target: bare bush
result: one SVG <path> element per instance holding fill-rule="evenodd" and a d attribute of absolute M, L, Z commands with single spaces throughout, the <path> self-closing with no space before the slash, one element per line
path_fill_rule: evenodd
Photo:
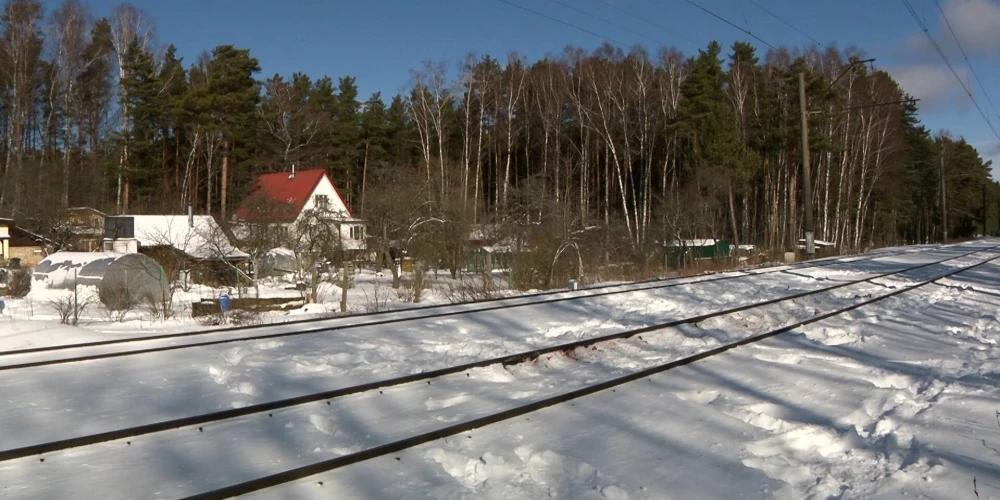
<path fill-rule="evenodd" d="M 49 300 L 49 302 L 57 312 L 60 319 L 60 324 L 68 324 L 70 323 L 74 308 L 74 303 L 72 295 L 65 295 L 58 298 Z"/>
<path fill-rule="evenodd" d="M 227 313 L 220 312 L 198 317 L 197 322 L 203 326 L 219 326 L 229 324 L 236 326 L 250 326 L 263 324 L 263 314 L 259 311 L 240 309 L 235 309 Z"/>
<path fill-rule="evenodd" d="M 493 299 L 498 297 L 499 288 L 490 280 L 484 278 L 482 279 L 463 279 L 460 283 L 456 284 L 449 283 L 447 288 L 444 292 L 445 297 L 453 304 Z"/>
<path fill-rule="evenodd" d="M 545 278 L 547 276 L 540 270 L 549 268 L 551 260 L 549 256 L 541 252 L 536 251 L 532 252 L 526 251 L 517 252 L 512 255 L 510 268 L 507 272 L 508 279 L 512 288 L 523 291 L 542 288 L 546 288 Z"/>
<path fill-rule="evenodd" d="M 105 286 L 100 291 L 100 300 L 106 306 L 108 319 L 113 322 L 119 322 L 124 321 L 125 317 L 138 305 L 137 297 L 129 290 L 127 284 L 121 283 L 121 284 Z"/>
<path fill-rule="evenodd" d="M 400 280 L 400 286 L 396 289 L 397 297 L 400 301 L 410 303 L 416 302 L 415 297 L 415 292 L 413 282 L 412 280 Z"/>
<path fill-rule="evenodd" d="M 144 293 L 142 299 L 142 305 L 152 320 L 164 321 L 173 317 L 175 313 L 173 308 L 172 293 L 172 288 L 171 293 L 167 293 L 161 298 L 156 297 L 154 293 Z"/>
<path fill-rule="evenodd" d="M 379 286 L 376 281 L 371 297 L 366 291 L 362 290 L 365 296 L 365 303 L 364 307 L 366 312 L 371 313 L 378 313 L 386 310 L 388 306 L 390 289 L 386 289 Z"/>
<path fill-rule="evenodd" d="M 78 291 L 74 289 L 73 293 L 62 296 L 56 299 L 51 299 L 49 302 L 56 310 L 59 316 L 61 324 L 77 325 L 80 318 L 88 307 L 93 303 L 92 297 L 88 296 L 82 301 L 80 301 Z"/>
<path fill-rule="evenodd" d="M 236 326 L 248 326 L 259 325 L 263 323 L 263 315 L 258 311 L 244 310 L 234 310 L 224 316 L 224 321 Z"/>
<path fill-rule="evenodd" d="M 219 312 L 197 317 L 197 321 L 200 325 L 205 326 L 218 326 L 223 324 L 225 320 L 223 313 Z"/>

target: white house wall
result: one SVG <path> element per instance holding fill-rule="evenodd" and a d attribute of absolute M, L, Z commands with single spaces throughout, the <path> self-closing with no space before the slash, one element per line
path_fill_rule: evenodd
<path fill-rule="evenodd" d="M 4 261 L 8 259 L 10 254 L 9 245 L 9 227 L 5 224 L 0 224 L 0 261 Z"/>
<path fill-rule="evenodd" d="M 317 204 L 316 201 L 317 196 L 326 196 L 329 202 L 329 209 L 335 213 L 342 213 L 344 217 L 349 217 L 349 213 L 346 205 L 337 192 L 332 183 L 327 176 L 323 176 L 304 205 L 302 212 L 315 208 Z M 299 218 L 303 215 L 300 213 Z"/>
<path fill-rule="evenodd" d="M 294 223 L 290 225 L 288 229 L 292 231 L 295 226 L 302 218 L 307 211 L 317 207 L 317 196 L 326 196 L 329 204 L 329 210 L 345 218 L 351 217 L 345 203 L 338 193 L 331 181 L 327 176 L 323 176 L 304 205 L 302 210 Z M 364 224 L 360 222 L 350 223 L 345 222 L 340 225 L 341 236 L 343 240 L 345 248 L 352 250 L 365 248 L 363 242 L 364 237 L 360 240 L 355 240 L 351 238 L 351 227 L 359 227 L 363 236 Z"/>

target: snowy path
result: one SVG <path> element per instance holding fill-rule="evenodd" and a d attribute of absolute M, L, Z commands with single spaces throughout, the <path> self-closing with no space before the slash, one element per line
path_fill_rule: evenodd
<path fill-rule="evenodd" d="M 0 398 L 7 403 L 0 413 L 0 427 L 6 431 L 0 437 L 0 451 L 157 422 L 326 391 L 462 363 L 471 362 L 696 315 L 789 295 L 797 291 L 821 289 L 837 282 L 783 273 L 771 273 L 740 280 L 742 296 L 727 283 L 706 283 L 546 305 L 534 314 L 501 310 L 460 317 L 397 324 L 390 329 L 369 326 L 340 331 L 334 336 L 320 335 L 222 345 L 4 372 L 6 381 L 0 388 Z M 809 274 L 840 279 L 892 271 L 969 252 L 976 246 L 960 246 L 858 263 L 856 269 L 837 267 L 814 270 Z"/>
<path fill-rule="evenodd" d="M 109 490 L 111 496 L 147 496 L 150 490 L 165 498 L 188 494 L 343 454 L 435 428 L 443 422 L 466 420 L 516 404 L 538 399 L 702 350 L 810 317 L 858 301 L 860 296 L 886 294 L 888 284 L 899 286 L 939 275 L 951 268 L 984 260 L 981 255 L 913 271 L 902 278 L 879 280 L 880 285 L 855 285 L 792 304 L 783 303 L 707 322 L 700 325 L 663 331 L 601 347 L 598 352 L 580 351 L 571 359 L 557 356 L 538 365 L 519 366 L 508 369 L 493 367 L 439 380 L 429 387 L 421 384 L 337 399 L 333 405 L 314 404 L 205 427 L 201 430 L 188 428 L 135 439 L 129 443 L 115 442 L 47 456 L 43 467 L 34 457 L 3 463 L 0 470 L 8 494 L 25 493 L 31 497 L 55 497 L 95 485 L 78 482 L 96 476 L 119 489 L 131 483 L 138 490 Z M 155 487 L 147 482 L 136 483 L 136 478 L 161 481 Z M 43 475 L 48 491 L 36 489 Z M 211 475 L 193 473 L 211 468 Z M 184 466 L 164 469 L 165 463 Z M 35 488 L 18 489 L 17 484 Z M 321 441 L 325 446 L 312 446 Z"/>

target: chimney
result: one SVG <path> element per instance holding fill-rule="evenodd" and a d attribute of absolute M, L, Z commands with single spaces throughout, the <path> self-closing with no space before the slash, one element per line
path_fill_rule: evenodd
<path fill-rule="evenodd" d="M 194 220 L 192 204 L 189 202 L 187 207 L 189 228 L 193 228 L 194 226 Z"/>
<path fill-rule="evenodd" d="M 289 176 L 289 180 L 293 180 L 295 176 L 295 166 L 294 162 L 291 166 L 291 172 Z"/>

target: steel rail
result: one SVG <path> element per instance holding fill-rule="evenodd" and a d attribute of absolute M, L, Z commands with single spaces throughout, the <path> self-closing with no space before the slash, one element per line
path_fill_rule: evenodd
<path fill-rule="evenodd" d="M 427 432 L 368 449 L 228 486 L 214 490 L 186 497 L 186 500 L 216 500 L 254 492 L 404 450 L 430 442 L 528 414 L 552 406 L 570 401 L 647 377 L 713 357 L 738 347 L 751 344 L 902 294 L 946 278 L 981 266 L 1000 258 L 996 256 L 973 265 L 957 269 L 929 280 L 897 289 L 885 294 L 760 334 L 749 337 L 693 355 L 648 368 L 603 382 L 550 397 L 510 409 Z"/>
<path fill-rule="evenodd" d="M 548 300 L 519 302 L 514 304 L 502 304 L 472 309 L 466 309 L 384 319 L 367 322 L 352 323 L 305 330 L 295 330 L 154 347 L 108 352 L 96 354 L 0 365 L 2 371 L 95 360 L 207 346 L 327 333 L 348 329 L 382 325 L 492 311 L 534 306 L 590 298 L 670 288 L 694 284 L 709 283 L 779 272 L 786 272 L 793 269 L 775 269 L 754 272 L 740 271 L 745 274 L 730 274 L 692 281 L 676 282 L 679 278 L 671 278 L 668 283 L 638 288 L 605 291 L 589 294 L 573 294 Z M 187 332 L 101 341 L 0 351 L 0 358 L 18 355 L 36 354 L 107 346 L 159 341 L 177 338 L 189 338 L 221 333 L 253 330 L 267 327 L 278 328 L 298 324 L 297 322 L 266 325 L 255 325 L 251 327 Z M 868 258 L 849 260 L 833 260 L 819 264 L 797 267 L 793 270 L 827 267 L 838 264 L 847 264 L 891 256 L 884 254 Z M 397 311 L 392 313 L 461 306 L 465 304 L 441 304 L 426 307 Z M 520 296 L 501 299 L 487 299 L 481 302 L 513 301 L 527 296 Z M 542 293 L 565 294 L 573 292 L 559 291 Z M 306 322 L 329 321 L 330 317 L 324 320 L 301 320 Z M 364 313 L 365 316 L 387 313 Z M 613 286 L 626 286 L 635 284 L 631 283 Z"/>
<path fill-rule="evenodd" d="M 612 340 L 624 339 L 650 332 L 687 324 L 698 323 L 712 318 L 822 293 L 924 268 L 998 248 L 999 244 L 939 260 L 856 280 L 840 283 L 821 289 L 801 292 L 782 297 L 625 331 L 462 364 L 398 377 L 370 382 L 352 386 L 235 408 L 75 437 L 0 451 L 0 462 L 36 455 L 175 429 L 231 419 L 319 401 L 332 399 L 408 383 L 432 379 L 473 369 L 497 364 L 510 365 L 528 361 L 550 353 L 570 350 Z"/>

